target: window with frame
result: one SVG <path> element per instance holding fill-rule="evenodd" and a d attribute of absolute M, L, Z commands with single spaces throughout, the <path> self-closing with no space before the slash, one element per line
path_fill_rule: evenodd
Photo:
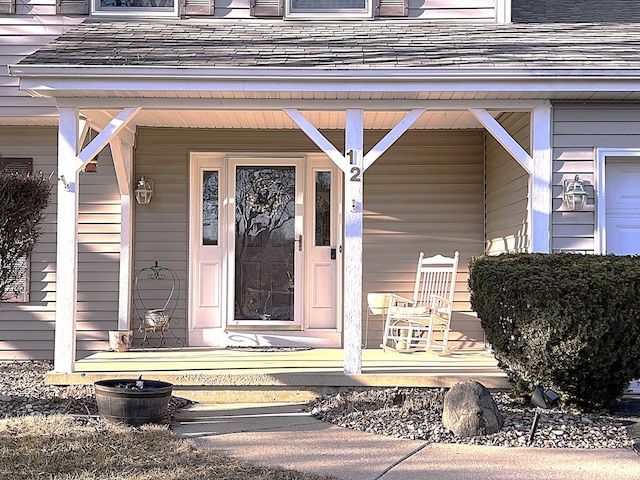
<path fill-rule="evenodd" d="M 20 275 L 14 284 L 12 288 L 16 295 L 3 301 L 9 303 L 25 303 L 29 301 L 30 269 L 30 259 L 27 257 L 22 257 L 19 265 L 20 271 Z M 32 173 L 33 167 L 33 158 L 6 158 L 0 157 L 0 172 L 5 173 L 14 173 L 22 175 L 28 175 Z"/>
<path fill-rule="evenodd" d="M 286 0 L 286 9 L 285 16 L 290 17 L 337 18 L 373 18 L 373 0 Z"/>
<path fill-rule="evenodd" d="M 93 0 L 92 13 L 100 14 L 119 15 L 144 15 L 165 16 L 176 16 L 178 12 L 178 0 Z"/>

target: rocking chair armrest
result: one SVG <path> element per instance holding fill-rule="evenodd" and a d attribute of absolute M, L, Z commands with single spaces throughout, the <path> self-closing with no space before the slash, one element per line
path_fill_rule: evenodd
<path fill-rule="evenodd" d="M 439 295 L 433 295 L 432 298 L 432 303 L 444 303 L 448 305 L 452 305 L 452 301 L 446 298 Z"/>
<path fill-rule="evenodd" d="M 450 319 L 451 314 L 453 305 L 453 302 L 448 299 L 437 295 L 432 296 L 432 302 L 431 306 L 434 319 L 438 318 L 446 322 Z"/>
<path fill-rule="evenodd" d="M 412 300 L 394 293 L 391 293 L 390 296 L 389 303 L 390 301 L 389 306 L 397 306 L 399 302 L 400 303 L 406 304 L 403 306 L 412 306 L 415 302 Z"/>

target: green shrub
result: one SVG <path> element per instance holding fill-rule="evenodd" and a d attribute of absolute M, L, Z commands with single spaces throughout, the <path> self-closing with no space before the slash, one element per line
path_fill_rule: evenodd
<path fill-rule="evenodd" d="M 497 256 L 482 256 L 471 260 L 469 283 L 472 307 L 477 313 L 500 366 L 507 374 L 518 394 L 530 394 L 536 385 L 556 391 L 564 402 L 589 409 L 608 408 L 625 390 L 632 379 L 640 378 L 640 256 L 559 254 L 505 254 Z"/>
<path fill-rule="evenodd" d="M 49 180 L 41 175 L 22 175 L 15 173 L 8 173 L 0 172 L 0 301 L 8 300 L 18 295 L 22 279 L 24 276 L 25 260 L 31 253 L 42 232 L 41 223 L 50 198 L 51 186 Z"/>

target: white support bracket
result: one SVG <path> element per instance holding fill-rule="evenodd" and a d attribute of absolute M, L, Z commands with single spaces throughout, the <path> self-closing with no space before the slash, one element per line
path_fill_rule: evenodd
<path fill-rule="evenodd" d="M 407 113 L 404 118 L 375 145 L 365 156 L 363 162 L 363 171 L 365 171 L 409 129 L 425 111 L 427 109 L 421 108 L 423 109 L 414 109 Z"/>
<path fill-rule="evenodd" d="M 126 127 L 126 126 L 142 108 L 138 107 L 136 108 L 128 107 L 121 110 L 83 150 L 77 155 L 84 165 L 93 158 L 110 142 L 117 136 L 120 131 Z"/>
<path fill-rule="evenodd" d="M 532 175 L 533 169 L 533 159 L 529 155 L 497 121 L 485 109 L 471 108 L 469 110 L 487 130 L 528 173 Z"/>
<path fill-rule="evenodd" d="M 285 109 L 283 110 L 319 148 L 344 172 L 347 173 L 350 167 L 349 163 L 345 157 L 336 148 L 330 141 L 326 139 L 309 120 L 296 109 Z"/>

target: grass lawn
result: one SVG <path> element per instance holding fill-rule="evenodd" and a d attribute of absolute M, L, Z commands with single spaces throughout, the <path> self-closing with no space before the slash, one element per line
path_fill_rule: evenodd
<path fill-rule="evenodd" d="M 227 480 L 327 480 L 331 478 L 280 469 L 258 466 L 220 456 L 210 451 L 203 449 L 190 440 L 176 438 L 164 425 L 148 425 L 137 428 L 114 424 L 101 420 L 60 415 L 47 416 L 34 415 L 0 420 L 0 478 L 16 480 L 26 479 L 67 480 L 111 480 L 115 479 L 134 480 L 204 479 Z"/>

